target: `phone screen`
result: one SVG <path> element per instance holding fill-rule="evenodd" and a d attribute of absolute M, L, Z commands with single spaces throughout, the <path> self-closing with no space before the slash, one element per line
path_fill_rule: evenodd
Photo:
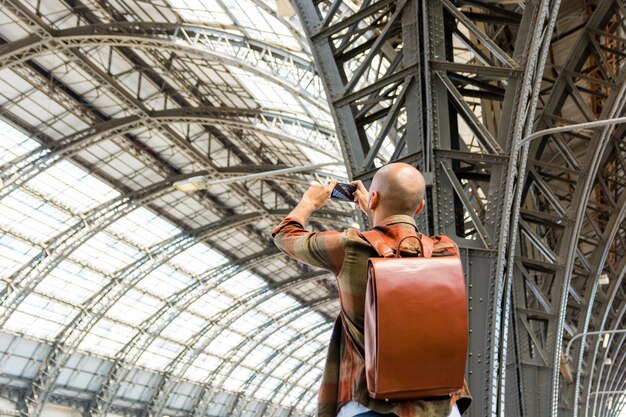
<path fill-rule="evenodd" d="M 337 183 L 333 190 L 332 189 L 331 198 L 349 202 L 354 202 L 354 193 L 357 187 L 354 185 L 346 183 Z"/>

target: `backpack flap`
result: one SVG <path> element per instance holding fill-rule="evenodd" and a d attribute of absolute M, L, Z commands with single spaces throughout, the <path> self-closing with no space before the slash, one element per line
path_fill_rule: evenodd
<path fill-rule="evenodd" d="M 365 309 L 365 353 L 367 386 L 370 396 L 379 399 L 402 400 L 448 395 L 463 388 L 468 340 L 468 325 L 466 292 L 461 262 L 458 257 L 447 256 L 431 258 L 418 257 L 404 258 L 370 258 L 369 262 Z"/>

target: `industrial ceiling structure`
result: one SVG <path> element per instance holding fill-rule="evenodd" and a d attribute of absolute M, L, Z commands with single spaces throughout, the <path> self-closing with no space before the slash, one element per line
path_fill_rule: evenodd
<path fill-rule="evenodd" d="M 468 287 L 471 332 L 467 377 L 474 399 L 469 416 L 576 416 L 617 417 L 626 403 L 626 144 L 624 119 L 626 94 L 626 3 L 622 0 L 292 0 L 0 0 L 0 414 L 16 416 L 313 416 L 329 334 L 340 304 L 333 276 L 290 260 L 274 248 L 270 233 L 314 178 L 370 179 L 378 166 L 391 161 L 408 161 L 423 171 L 428 181 L 426 213 L 417 219 L 422 231 L 451 235 L 461 248 Z M 309 225 L 316 231 L 368 226 L 349 203 L 334 203 L 315 214 Z M 209 179 L 206 189 L 184 192 L 173 185 L 199 175 Z M 248 175 L 294 167 L 299 171 L 258 177 Z"/>

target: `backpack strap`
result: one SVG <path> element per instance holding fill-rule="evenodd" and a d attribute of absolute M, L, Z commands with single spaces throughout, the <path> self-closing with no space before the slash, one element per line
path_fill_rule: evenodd
<path fill-rule="evenodd" d="M 387 258 L 394 256 L 394 252 L 392 247 L 383 239 L 382 235 L 379 231 L 375 230 L 371 230 L 366 232 L 360 232 L 359 235 L 367 241 L 376 251 L 380 256 Z"/>

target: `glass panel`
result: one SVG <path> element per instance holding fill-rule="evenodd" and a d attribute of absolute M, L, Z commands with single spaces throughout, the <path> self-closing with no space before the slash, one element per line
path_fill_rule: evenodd
<path fill-rule="evenodd" d="M 249 271 L 244 271 L 237 274 L 219 286 L 226 293 L 230 295 L 234 298 L 243 298 L 259 288 L 266 287 L 266 284 L 264 280 Z"/>
<path fill-rule="evenodd" d="M 288 295 L 281 293 L 279 293 L 259 306 L 259 310 L 271 316 L 277 315 L 279 313 L 289 309 L 293 308 L 299 304 L 294 298 Z"/>
<path fill-rule="evenodd" d="M 76 221 L 71 216 L 32 194 L 21 189 L 14 191 L 6 197 L 0 201 L 0 227 L 6 230 L 10 230 L 14 231 L 18 234 L 26 237 L 38 242 L 44 242 L 60 232 L 64 230 Z"/>
<path fill-rule="evenodd" d="M 130 242 L 145 249 L 149 248 L 156 244 L 166 240 L 175 235 L 181 233 L 180 229 L 147 209 L 140 207 L 130 213 L 109 226 L 107 230 L 112 232 Z"/>
<path fill-rule="evenodd" d="M 9 124 L 1 120 L 0 121 L 0 166 L 39 147 L 39 145 L 36 141 L 31 139 L 26 135 Z"/>
<path fill-rule="evenodd" d="M 198 243 L 177 255 L 171 259 L 170 263 L 174 265 L 178 268 L 192 275 L 198 275 L 210 269 L 228 262 L 228 259 L 211 249 L 205 243 Z"/>
<path fill-rule="evenodd" d="M 61 300 L 69 302 L 75 305 L 80 305 L 96 292 L 101 289 L 106 283 L 111 282 L 103 275 L 95 272 L 69 260 L 64 260 L 54 269 L 50 273 L 37 287 L 37 291 L 47 294 Z"/>
<path fill-rule="evenodd" d="M 100 232 L 86 242 L 71 255 L 70 258 L 92 266 L 96 269 L 110 274 L 126 266 L 142 256 L 142 253 L 130 245 L 119 240 L 104 232 Z"/>
<path fill-rule="evenodd" d="M 161 338 L 156 338 L 152 344 L 147 348 L 145 353 L 139 358 L 138 363 L 151 369 L 162 370 L 170 363 L 183 348 L 181 345 L 173 343 Z"/>
<path fill-rule="evenodd" d="M 76 212 L 84 212 L 119 196 L 121 194 L 102 181 L 91 175 L 85 170 L 67 161 L 60 161 L 28 182 L 27 186 L 39 192 L 48 199 L 53 201 Z"/>
<path fill-rule="evenodd" d="M 195 315 L 187 312 L 183 312 L 178 316 L 163 330 L 162 335 L 183 343 L 197 333 L 203 328 L 210 325 L 210 322 Z"/>
<path fill-rule="evenodd" d="M 120 321 L 137 326 L 157 312 L 158 308 L 163 304 L 160 300 L 145 293 L 131 288 L 121 299 L 111 306 L 107 313 L 107 315 Z"/>
<path fill-rule="evenodd" d="M 163 264 L 152 271 L 137 284 L 138 287 L 150 293 L 163 297 L 167 297 L 191 285 L 194 281 L 190 276 L 179 271 L 167 264 Z"/>
<path fill-rule="evenodd" d="M 213 0 L 168 0 L 168 3 L 172 5 L 173 9 L 186 21 L 191 22 L 198 22 L 203 23 L 214 22 L 218 24 L 233 25 L 234 23 L 228 16 L 226 12 L 220 7 L 217 1 Z"/>
<path fill-rule="evenodd" d="M 16 312 L 12 315 L 10 320 L 5 324 L 6 328 L 31 335 L 40 337 L 51 340 L 55 337 L 78 311 L 78 309 L 72 307 L 49 299 L 37 294 L 30 294 L 20 305 Z"/>
<path fill-rule="evenodd" d="M 100 354 L 111 357 L 115 355 L 124 345 L 127 341 L 131 340 L 136 331 L 133 328 L 107 319 L 101 319 L 96 324 L 92 330 L 87 335 L 80 345 L 79 349 L 88 353 L 93 353 Z"/>
<path fill-rule="evenodd" d="M 0 232 L 0 278 L 6 279 L 23 265 L 32 259 L 33 256 L 40 252 L 40 249 L 22 240 L 4 233 Z M 6 281 L 0 281 L 3 289 L 6 284 Z"/>

